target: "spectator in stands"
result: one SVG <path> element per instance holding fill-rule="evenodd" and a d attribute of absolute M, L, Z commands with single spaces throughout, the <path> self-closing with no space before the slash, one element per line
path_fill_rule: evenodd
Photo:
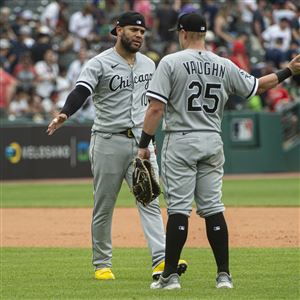
<path fill-rule="evenodd" d="M 37 37 L 37 41 L 36 42 L 32 47 L 30 51 L 31 51 L 31 57 L 33 62 L 35 63 L 39 61 L 43 60 L 44 55 L 47 50 L 52 49 L 52 45 L 51 41 L 50 30 L 48 27 L 44 26 L 40 26 L 38 29 Z"/>
<path fill-rule="evenodd" d="M 12 73 L 12 63 L 15 59 L 15 56 L 11 54 L 10 50 L 11 46 L 10 41 L 7 39 L 0 39 L 0 61 L 4 70 L 9 73 Z"/>
<path fill-rule="evenodd" d="M 52 91 L 55 90 L 56 86 L 56 80 L 58 76 L 59 70 L 59 68 L 57 62 L 57 56 L 55 52 L 51 49 L 49 49 L 45 52 L 44 56 L 44 60 L 40 61 L 35 64 L 35 68 L 38 76 L 38 81 L 36 89 L 37 94 L 42 98 L 49 97 Z"/>
<path fill-rule="evenodd" d="M 223 5 L 219 10 L 214 23 L 214 31 L 216 36 L 216 40 L 217 46 L 224 46 L 226 47 L 234 42 L 234 36 L 229 32 L 229 28 L 230 24 L 229 18 L 230 12 L 229 14 L 230 8 L 228 5 Z"/>
<path fill-rule="evenodd" d="M 47 119 L 53 118 L 60 110 L 62 106 L 58 106 L 57 104 L 58 98 L 58 93 L 57 91 L 53 91 L 48 98 L 44 98 L 41 102 L 44 113 L 45 112 Z"/>
<path fill-rule="evenodd" d="M 245 0 L 241 1 L 238 1 L 238 11 L 240 15 L 241 22 L 243 27 L 243 30 L 248 32 L 249 34 L 251 33 L 251 29 L 253 18 L 254 13 L 257 9 L 257 5 L 256 0 Z"/>
<path fill-rule="evenodd" d="M 17 80 L 7 72 L 6 72 L 3 67 L 3 63 L 0 59 L 0 117 L 4 116 L 6 115 L 9 104 L 11 101 L 16 89 L 17 84 Z"/>
<path fill-rule="evenodd" d="M 159 39 L 160 42 L 164 43 L 168 43 L 174 40 L 175 36 L 174 32 L 170 32 L 168 28 L 173 28 L 177 22 L 178 14 L 174 8 L 173 9 L 172 1 L 170 0 L 164 0 L 159 3 L 156 12 L 155 10 L 154 29 L 155 33 Z"/>
<path fill-rule="evenodd" d="M 133 7 L 133 11 L 136 11 L 140 13 L 144 16 L 146 24 L 147 24 L 148 28 L 152 28 L 153 26 L 153 22 L 152 9 L 150 0 L 138 0 L 140 1 L 135 1 Z"/>
<path fill-rule="evenodd" d="M 283 84 L 278 84 L 277 86 L 269 90 L 268 89 L 266 101 L 267 99 L 267 110 L 268 110 L 272 112 L 279 112 L 285 109 L 287 106 L 291 104 L 291 99 L 287 90 L 283 86 Z"/>
<path fill-rule="evenodd" d="M 94 3 L 92 3 L 92 13 L 94 21 L 94 30 L 93 28 L 94 33 L 98 36 L 99 40 L 101 43 L 106 42 L 111 39 L 110 30 L 110 25 L 105 11 L 103 8 L 99 7 Z M 95 36 L 94 39 L 96 39 Z"/>
<path fill-rule="evenodd" d="M 27 26 L 32 27 L 33 19 L 34 17 L 32 11 L 27 9 L 17 14 L 16 15 L 14 20 L 13 21 L 11 26 L 16 36 L 20 34 L 20 28 L 24 26 Z"/>
<path fill-rule="evenodd" d="M 27 116 L 29 118 L 33 121 L 37 123 L 43 122 L 45 119 L 45 113 L 44 109 L 42 105 L 42 100 L 32 89 L 32 93 L 30 95 L 28 102 L 28 107 L 29 105 Z"/>
<path fill-rule="evenodd" d="M 75 87 L 75 84 L 84 65 L 88 60 L 88 56 L 87 49 L 85 48 L 81 48 L 78 54 L 78 58 L 71 63 L 67 71 L 67 77 L 71 85 L 71 89 Z"/>
<path fill-rule="evenodd" d="M 66 100 L 68 95 L 72 89 L 72 86 L 67 76 L 67 69 L 61 66 L 59 68 L 59 74 L 56 79 L 56 83 L 55 90 L 57 93 L 57 108 L 62 108 Z"/>
<path fill-rule="evenodd" d="M 79 52 L 81 45 L 81 40 L 84 39 L 91 40 L 92 34 L 92 32 L 94 28 L 94 22 L 92 14 L 93 10 L 91 4 L 86 4 L 82 9 L 81 11 L 76 12 L 71 16 L 69 24 L 69 28 L 70 32 L 74 35 L 75 39 L 74 44 L 74 50 L 75 52 Z"/>
<path fill-rule="evenodd" d="M 292 34 L 292 38 L 296 41 L 300 42 L 300 4 L 298 4 L 297 11 L 295 16 L 291 21 Z"/>
<path fill-rule="evenodd" d="M 28 25 L 24 25 L 19 29 L 19 33 L 17 36 L 17 40 L 13 41 L 12 42 L 11 53 L 14 57 L 14 59 L 11 63 L 11 71 L 13 72 L 15 67 L 19 62 L 21 57 L 30 50 L 34 43 L 34 41 L 31 37 L 31 29 Z"/>
<path fill-rule="evenodd" d="M 248 39 L 248 35 L 244 32 L 245 33 L 240 33 L 237 38 L 233 43 L 232 55 L 229 57 L 231 61 L 235 63 L 238 67 L 250 73 L 250 63 L 248 54 L 246 50 L 246 44 Z"/>
<path fill-rule="evenodd" d="M 277 69 L 281 68 L 286 58 L 288 51 L 284 52 L 282 49 L 282 46 L 283 42 L 282 38 L 277 38 L 274 43 L 273 47 L 271 48 L 267 48 L 265 57 L 266 61 L 272 61 Z"/>
<path fill-rule="evenodd" d="M 8 110 L 8 114 L 10 119 L 14 117 L 20 117 L 28 113 L 29 111 L 29 104 L 28 106 L 29 95 L 28 91 L 27 91 L 21 86 L 17 86 L 15 94 L 12 100 L 9 105 Z"/>
<path fill-rule="evenodd" d="M 44 60 L 44 55 L 47 50 L 52 48 L 57 51 L 58 59 L 56 64 L 68 70 L 68 78 L 75 78 L 86 57 L 102 51 L 110 47 L 114 41 L 110 33 L 110 20 L 122 10 L 139 10 L 153 19 L 153 28 L 151 28 L 143 46 L 142 52 L 158 62 L 161 56 L 178 50 L 178 43 L 174 41 L 174 33 L 167 30 L 174 26 L 180 13 L 190 12 L 201 8 L 201 13 L 206 16 L 210 31 L 207 32 L 207 48 L 227 58 L 231 52 L 230 59 L 247 71 L 260 72 L 263 68 L 254 62 L 252 58 L 263 59 L 277 68 L 283 67 L 300 49 L 300 8 L 296 1 L 282 0 L 268 0 L 222 1 L 204 0 L 200 1 L 190 0 L 163 0 L 159 1 L 145 0 L 93 0 L 82 5 L 82 10 L 74 13 L 69 23 L 66 13 L 68 13 L 67 1 L 59 0 L 55 1 L 51 0 L 43 12 L 41 18 L 43 26 L 40 26 L 39 21 L 34 19 L 36 11 L 27 9 L 18 11 L 5 7 L 0 8 L 0 59 L 6 71 L 15 76 L 21 86 L 26 89 L 30 89 L 35 83 L 38 77 L 34 67 L 36 63 Z M 250 26 L 243 25 L 242 30 L 251 29 L 254 34 L 245 45 L 244 38 L 236 37 L 238 24 L 241 20 Z M 300 96 L 300 76 L 295 76 L 291 81 L 289 88 L 290 95 L 296 98 Z M 54 88 L 53 98 L 57 98 L 56 81 L 50 80 L 49 86 Z M 27 54 L 23 54 L 29 47 L 33 63 L 31 63 Z M 266 105 L 265 95 L 261 95 L 262 104 Z M 253 65 L 256 69 L 250 69 L 249 56 Z M 75 60 L 77 54 L 74 50 L 73 45 L 79 53 L 78 58 Z M 76 44 L 71 44 L 75 34 Z M 237 109 L 234 103 L 231 108 Z M 67 30 L 72 27 L 72 33 Z M 52 95 L 47 92 L 48 98 Z"/>
<path fill-rule="evenodd" d="M 264 40 L 267 44 L 264 46 L 268 49 L 272 49 L 277 48 L 284 52 L 286 52 L 289 48 L 289 47 L 291 40 L 291 31 L 290 24 L 289 20 L 285 17 L 283 17 L 282 19 L 281 17 L 279 24 L 275 24 L 267 28 L 262 34 L 262 36 Z M 278 47 L 278 41 L 282 40 L 280 41 L 282 41 L 282 42 L 279 49 Z"/>
<path fill-rule="evenodd" d="M 30 26 L 29 25 L 25 25 L 21 27 L 19 31 L 20 39 L 22 43 L 23 44 L 25 45 L 27 49 L 31 49 L 35 42 L 32 36 L 32 30 Z"/>
<path fill-rule="evenodd" d="M 33 63 L 29 52 L 25 53 L 24 53 L 20 60 L 19 64 L 16 65 L 13 75 L 19 82 L 19 84 L 24 90 L 28 91 L 33 88 L 34 88 L 37 82 L 38 78 L 38 76 Z"/>
<path fill-rule="evenodd" d="M 279 24 L 281 19 L 283 18 L 287 18 L 288 21 L 290 21 L 294 18 L 296 10 L 296 8 L 295 4 L 288 0 L 276 0 L 278 1 L 273 1 L 272 8 L 272 14 L 274 23 Z"/>
<path fill-rule="evenodd" d="M 219 9 L 218 4 L 213 0 L 203 0 L 202 8 L 202 12 L 207 21 L 207 27 L 209 31 L 213 31 L 214 30 L 215 20 L 216 17 Z"/>
<path fill-rule="evenodd" d="M 263 41 L 262 32 L 265 31 L 266 27 L 266 23 L 265 19 L 264 14 L 267 4 L 266 0 L 258 0 L 257 3 L 257 9 L 254 11 L 253 16 L 251 27 L 252 27 L 252 31 L 257 38 L 261 45 L 263 46 Z"/>
<path fill-rule="evenodd" d="M 197 12 L 197 8 L 194 4 L 192 0 L 183 0 L 179 1 L 180 3 L 180 7 L 179 12 L 178 10 L 179 15 L 188 13 Z"/>
<path fill-rule="evenodd" d="M 56 0 L 56 1 L 49 3 L 45 8 L 41 15 L 41 23 L 46 26 L 53 32 L 55 31 L 56 27 L 58 24 L 62 25 L 66 25 L 67 21 L 65 17 L 64 10 L 68 7 L 68 3 L 65 1 L 60 0 Z"/>
<path fill-rule="evenodd" d="M 11 25 L 10 24 L 11 9 L 7 7 L 2 7 L 0 10 L 0 36 L 1 38 L 5 38 L 9 40 L 13 40 L 16 39 L 16 35 Z"/>
<path fill-rule="evenodd" d="M 69 66 L 76 57 L 76 54 L 74 50 L 73 51 L 75 41 L 73 35 L 68 31 L 67 27 L 63 25 L 64 26 L 57 26 L 56 29 L 55 34 L 52 39 L 52 48 L 57 52 L 58 56 L 58 64 L 65 69 L 69 67 Z"/>

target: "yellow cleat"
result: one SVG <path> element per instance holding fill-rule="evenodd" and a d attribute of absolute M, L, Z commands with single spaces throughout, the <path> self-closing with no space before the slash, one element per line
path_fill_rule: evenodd
<path fill-rule="evenodd" d="M 157 265 L 153 270 L 152 272 L 152 276 L 153 280 L 158 280 L 160 275 L 161 275 L 164 270 L 165 265 L 165 261 L 163 261 Z M 187 262 L 185 260 L 181 259 L 180 259 L 178 263 L 177 270 L 177 274 L 180 276 L 185 272 L 188 266 Z"/>
<path fill-rule="evenodd" d="M 95 271 L 95 279 L 102 280 L 114 280 L 115 278 L 115 277 L 110 268 L 102 268 Z"/>

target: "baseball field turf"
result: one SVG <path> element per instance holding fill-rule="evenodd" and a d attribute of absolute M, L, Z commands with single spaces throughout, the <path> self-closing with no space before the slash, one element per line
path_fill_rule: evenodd
<path fill-rule="evenodd" d="M 185 248 L 182 256 L 189 262 L 188 271 L 181 278 L 182 290 L 173 291 L 153 291 L 148 288 L 151 281 L 150 256 L 146 248 L 114 248 L 113 255 L 113 269 L 117 279 L 109 282 L 100 282 L 93 279 L 93 272 L 91 264 L 91 250 L 87 248 L 39 248 L 3 247 L 1 236 L 1 299 L 162 299 L 296 299 L 300 299 L 300 252 L 299 247 L 275 248 L 231 248 L 231 270 L 234 282 L 234 290 L 218 290 L 214 287 L 215 265 L 211 251 L 207 248 Z M 31 183 L 1 182 L 1 233 L 5 232 L 5 208 L 64 207 L 92 207 L 92 189 L 91 182 L 77 183 L 53 183 L 39 182 Z M 227 207 L 284 207 L 299 208 L 299 177 L 292 178 L 224 180 L 223 199 Z M 134 202 L 128 188 L 124 185 L 117 203 L 118 207 L 134 207 Z M 296 237 L 299 246 L 299 233 Z"/>

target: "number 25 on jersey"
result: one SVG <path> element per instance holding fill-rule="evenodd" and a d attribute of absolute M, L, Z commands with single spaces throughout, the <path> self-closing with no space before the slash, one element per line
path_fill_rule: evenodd
<path fill-rule="evenodd" d="M 221 84 L 219 83 L 206 83 L 204 87 L 204 91 L 203 92 L 203 87 L 199 81 L 193 81 L 188 86 L 189 90 L 193 90 L 194 92 L 188 97 L 187 102 L 188 100 L 188 105 L 187 110 L 191 112 L 194 111 L 203 111 L 210 114 L 216 112 L 219 102 L 219 98 L 217 94 L 216 95 L 216 90 L 220 90 L 221 88 Z M 201 98 L 203 100 L 202 101 L 208 103 L 206 104 L 199 104 Z"/>

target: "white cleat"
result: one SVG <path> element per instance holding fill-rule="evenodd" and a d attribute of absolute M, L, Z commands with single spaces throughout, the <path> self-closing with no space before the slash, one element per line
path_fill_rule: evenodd
<path fill-rule="evenodd" d="M 225 272 L 221 272 L 217 274 L 216 281 L 216 288 L 233 288 L 233 285 L 231 276 Z"/>
<path fill-rule="evenodd" d="M 180 289 L 181 287 L 179 280 L 179 276 L 176 272 L 172 274 L 168 276 L 170 277 L 164 278 L 161 276 L 159 277 L 158 281 L 151 282 L 150 289 L 162 289 L 169 290 L 176 289 Z"/>

